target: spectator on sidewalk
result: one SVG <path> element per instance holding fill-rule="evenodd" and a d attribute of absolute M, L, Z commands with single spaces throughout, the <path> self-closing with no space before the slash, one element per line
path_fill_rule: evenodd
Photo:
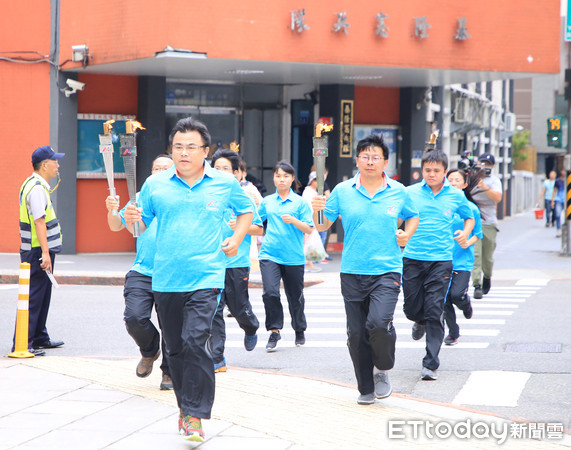
<path fill-rule="evenodd" d="M 208 130 L 204 124 L 189 117 L 178 121 L 169 136 L 175 167 L 147 179 L 139 195 L 140 207 L 129 205 L 125 211 L 125 221 L 131 231 L 135 222 L 140 222 L 141 233 L 156 218 L 157 223 L 156 240 L 157 251 L 154 262 L 152 286 L 163 331 L 174 390 L 180 410 L 179 431 L 186 440 L 204 442 L 202 419 L 210 419 L 215 390 L 214 365 L 207 347 L 212 321 L 223 289 L 227 256 L 235 256 L 252 220 L 254 208 L 250 199 L 242 190 L 237 180 L 211 168 L 205 159 L 208 154 L 211 140 Z M 224 211 L 230 207 L 236 214 L 236 229 L 231 237 L 223 239 Z"/>
<path fill-rule="evenodd" d="M 414 340 L 421 340 L 426 333 L 426 353 L 422 362 L 421 379 L 426 380 L 434 380 L 438 378 L 437 370 L 440 364 L 439 355 L 444 336 L 443 307 L 453 268 L 452 257 L 454 238 L 461 246 L 465 243 L 474 225 L 474 218 L 465 195 L 457 189 L 451 186 L 445 176 L 448 165 L 448 158 L 442 151 L 428 149 L 424 153 L 421 160 L 423 180 L 406 188 L 419 214 L 419 226 L 405 248 L 403 256 L 403 269 L 404 313 L 409 320 L 413 321 L 412 336 Z M 452 233 L 453 215 L 458 214 L 464 221 L 463 230 Z"/>
<path fill-rule="evenodd" d="M 284 324 L 283 307 L 280 298 L 280 279 L 282 280 L 289 307 L 292 328 L 295 332 L 295 346 L 305 345 L 305 332 L 307 325 L 304 309 L 305 301 L 303 294 L 305 261 L 303 235 L 311 233 L 314 227 L 310 207 L 301 197 L 292 190 L 292 185 L 299 190 L 300 184 L 296 178 L 293 166 L 285 161 L 279 161 L 274 168 L 273 180 L 276 188 L 275 193 L 264 198 L 259 208 L 259 214 L 262 222 L 268 222 L 259 255 L 260 268 L 263 285 L 263 299 L 266 316 L 265 327 L 270 334 L 266 349 L 268 353 L 276 351 L 277 342 L 281 339 L 280 331 Z"/>
<path fill-rule="evenodd" d="M 55 213 L 51 199 L 51 195 L 59 185 L 59 165 L 58 160 L 64 157 L 65 153 L 57 153 L 49 146 L 43 146 L 36 149 L 32 154 L 33 174 L 26 179 L 20 188 L 19 197 L 19 211 L 21 244 L 20 251 L 20 261 L 30 263 L 29 315 L 28 328 L 28 351 L 37 356 L 45 355 L 44 349 L 61 347 L 65 342 L 50 339 L 46 325 L 51 299 L 52 283 L 47 274 L 53 272 L 56 254 L 61 252 L 62 246 L 62 238 L 60 225 Z M 52 189 L 49 184 L 49 180 L 58 177 L 57 185 Z M 14 341 L 12 351 L 16 348 Z"/>
<path fill-rule="evenodd" d="M 248 289 L 251 262 L 250 257 L 251 235 L 263 235 L 263 225 L 256 211 L 249 230 L 239 247 L 237 256 L 226 259 L 225 285 L 213 320 L 211 332 L 210 347 L 216 373 L 228 371 L 224 351 L 226 337 L 223 313 L 224 307 L 228 306 L 231 316 L 234 317 L 245 334 L 244 339 L 244 346 L 247 351 L 253 351 L 257 343 L 258 338 L 256 333 L 259 327 L 259 322 L 250 303 Z M 235 151 L 227 149 L 220 149 L 215 152 L 212 158 L 212 165 L 215 169 L 233 176 L 240 182 L 240 166 L 241 158 Z M 236 217 L 233 210 L 229 209 L 224 212 L 225 221 L 223 237 L 230 237 L 235 229 Z M 255 204 L 255 195 L 251 195 L 243 184 L 242 189 L 250 195 L 251 201 Z"/>
<path fill-rule="evenodd" d="M 557 227 L 556 237 L 561 237 L 561 214 L 564 209 L 565 203 L 566 181 L 565 183 L 566 175 L 566 171 L 561 169 L 560 175 L 555 182 L 554 189 L 552 194 L 551 205 L 554 212 L 553 212 L 555 219 L 556 229 Z"/>
<path fill-rule="evenodd" d="M 493 175 L 493 170 L 495 163 L 495 159 L 493 155 L 489 153 L 484 153 L 478 157 L 481 167 L 485 175 L 478 185 L 470 191 L 473 202 L 479 207 L 482 223 L 483 239 L 479 240 L 475 245 L 475 258 L 474 267 L 472 271 L 472 283 L 474 287 L 474 299 L 480 299 L 490 291 L 494 260 L 493 256 L 496 246 L 496 242 L 498 230 L 497 205 L 502 200 L 502 185 L 500 180 L 497 176 Z"/>
<path fill-rule="evenodd" d="M 164 339 L 151 321 L 153 307 L 156 306 L 154 294 L 152 290 L 152 275 L 155 251 L 156 221 L 153 221 L 145 233 L 137 238 L 137 251 L 134 263 L 130 271 L 126 274 L 123 294 L 125 301 L 124 320 L 127 331 L 139 348 L 141 359 L 136 368 L 136 376 L 143 378 L 148 377 L 152 371 L 154 362 L 159 356 L 162 349 L 162 360 L 161 365 L 162 377 L 160 385 L 160 390 L 169 390 L 173 388 L 165 348 Z M 116 232 L 125 228 L 124 216 L 127 205 L 117 214 L 113 214 L 119 209 L 119 197 L 108 196 L 106 200 L 108 226 L 110 230 Z M 151 175 L 167 170 L 174 164 L 170 155 L 162 154 L 153 159 Z"/>
<path fill-rule="evenodd" d="M 455 241 L 453 252 L 453 271 L 444 306 L 445 321 L 449 331 L 448 335 L 444 339 L 445 345 L 456 345 L 460 336 L 460 330 L 456 320 L 454 305 L 461 310 L 466 319 L 470 319 L 474 313 L 468 293 L 470 277 L 474 261 L 474 244 L 483 237 L 479 208 L 469 200 L 468 204 L 474 215 L 475 225 L 467 241 L 462 245 Z M 452 186 L 461 190 L 466 194 L 470 189 L 470 179 L 467 173 L 459 169 L 451 169 L 447 175 L 448 180 Z M 455 213 L 453 225 L 453 233 L 463 229 L 464 221 Z"/>
<path fill-rule="evenodd" d="M 555 226 L 556 222 L 555 215 L 551 204 L 555 182 L 557 177 L 557 172 L 553 170 L 549 172 L 549 177 L 544 181 L 542 189 L 540 192 L 538 201 L 537 202 L 538 207 L 543 203 L 545 211 L 546 219 L 545 227 Z"/>
<path fill-rule="evenodd" d="M 418 214 L 404 186 L 388 177 L 384 171 L 388 164 L 389 150 L 381 136 L 371 135 L 358 142 L 356 164 L 359 171 L 355 177 L 337 185 L 327 200 L 322 196 L 315 196 L 312 201 L 314 221 L 318 230 L 327 230 L 341 216 L 345 235 L 340 274 L 347 321 L 348 346 L 358 384 L 359 395 L 357 404 L 373 404 L 375 400 L 390 396 L 392 389 L 388 373 L 394 366 L 395 356 L 396 333 L 393 323 L 394 312 L 400 290 L 403 261 L 401 249 L 414 233 L 418 224 Z M 317 224 L 318 211 L 324 211 L 324 225 Z M 400 220 L 405 220 L 405 231 L 399 229 Z"/>

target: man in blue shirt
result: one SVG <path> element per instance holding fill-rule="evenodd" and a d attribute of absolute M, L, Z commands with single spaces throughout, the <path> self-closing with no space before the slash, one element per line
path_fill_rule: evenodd
<path fill-rule="evenodd" d="M 200 442 L 204 441 L 201 418 L 210 418 L 215 388 L 214 365 L 207 347 L 211 324 L 223 288 L 227 256 L 235 256 L 251 223 L 254 209 L 250 200 L 236 180 L 212 168 L 205 161 L 210 145 L 210 135 L 205 125 L 191 118 L 178 120 L 169 137 L 175 167 L 149 178 L 142 187 L 139 199 L 140 207 L 129 205 L 125 211 L 125 220 L 129 228 L 142 219 L 141 232 L 156 218 L 157 225 L 156 240 L 157 252 L 155 256 L 152 285 L 155 296 L 159 318 L 162 324 L 174 389 L 180 410 L 179 430 L 185 439 Z M 223 239 L 224 211 L 230 207 L 236 214 L 236 228 L 232 236 Z"/>
<path fill-rule="evenodd" d="M 394 312 L 400 290 L 403 263 L 401 249 L 413 235 L 418 224 L 418 213 L 412 203 L 404 186 L 388 177 L 384 171 L 388 163 L 389 149 L 380 136 L 372 135 L 358 142 L 356 163 L 359 171 L 355 177 L 336 186 L 326 202 L 324 195 L 312 199 L 313 218 L 319 232 L 326 230 L 341 216 L 345 236 L 340 274 L 347 319 L 348 346 L 358 383 L 359 395 L 357 402 L 361 404 L 372 404 L 376 398 L 387 398 L 392 391 L 387 371 L 394 367 L 396 334 L 393 324 Z M 324 224 L 318 224 L 318 211 L 324 210 Z M 398 229 L 401 220 L 405 220 L 405 230 Z"/>
<path fill-rule="evenodd" d="M 423 181 L 408 187 L 407 190 L 421 218 L 415 234 L 408 243 L 403 253 L 403 270 L 404 312 L 408 319 L 414 321 L 412 332 L 413 339 L 420 340 L 426 332 L 426 349 L 421 376 L 423 380 L 436 380 L 438 376 L 436 372 L 440 364 L 438 356 L 444 336 L 443 305 L 453 268 L 452 257 L 454 238 L 461 246 L 465 244 L 474 224 L 473 214 L 463 192 L 451 186 L 445 176 L 448 165 L 447 156 L 442 151 L 428 149 L 423 156 L 421 162 Z M 453 234 L 452 227 L 455 212 L 464 220 L 464 229 Z"/>
<path fill-rule="evenodd" d="M 160 385 L 160 390 L 168 390 L 173 388 L 164 343 L 157 329 L 151 321 L 152 310 L 155 303 L 152 288 L 152 274 L 155 251 L 156 224 L 154 221 L 147 230 L 137 240 L 137 251 L 135 260 L 131 269 L 125 277 L 124 294 L 125 303 L 124 318 L 127 331 L 137 344 L 142 357 L 136 368 L 136 375 L 143 378 L 149 376 L 152 371 L 154 361 L 158 358 L 162 349 L 163 356 L 161 365 L 161 369 L 163 373 Z M 119 231 L 124 229 L 124 213 L 126 206 L 117 214 L 119 205 L 118 197 L 108 196 L 106 200 L 106 206 L 108 210 L 108 224 L 111 231 Z M 153 162 L 151 174 L 155 174 L 171 168 L 173 164 L 171 157 L 163 154 L 156 157 Z"/>
<path fill-rule="evenodd" d="M 250 257 L 251 235 L 263 235 L 263 225 L 257 211 L 249 230 L 239 248 L 238 253 L 235 257 L 227 258 L 225 278 L 225 286 L 212 325 L 210 343 L 210 347 L 214 364 L 215 372 L 226 372 L 227 368 L 224 352 L 226 336 L 223 312 L 225 306 L 227 306 L 231 314 L 245 333 L 244 340 L 244 346 L 247 351 L 253 351 L 257 343 L 257 331 L 259 327 L 259 322 L 253 311 L 249 298 L 248 288 L 251 262 Z M 241 159 L 237 152 L 229 149 L 219 149 L 214 154 L 211 161 L 214 168 L 235 177 L 239 182 L 240 178 L 240 165 Z M 226 210 L 225 214 L 224 237 L 231 236 L 235 227 L 236 217 L 232 210 Z M 255 206 L 255 200 L 250 196 Z M 242 184 L 243 191 L 247 192 Z"/>

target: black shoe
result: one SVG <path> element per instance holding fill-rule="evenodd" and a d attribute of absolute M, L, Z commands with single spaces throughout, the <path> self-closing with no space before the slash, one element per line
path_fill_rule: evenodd
<path fill-rule="evenodd" d="M 466 319 L 471 319 L 473 315 L 473 309 L 471 304 L 470 304 L 463 310 L 463 314 Z"/>
<path fill-rule="evenodd" d="M 488 294 L 490 290 L 491 286 L 491 279 L 489 278 L 483 277 L 483 281 L 482 290 L 484 295 Z"/>
<path fill-rule="evenodd" d="M 46 355 L 46 351 L 37 349 L 31 348 L 27 350 L 35 356 L 44 356 Z"/>
<path fill-rule="evenodd" d="M 483 291 L 481 286 L 479 285 L 478 285 L 474 287 L 474 292 L 473 297 L 476 299 L 482 299 L 483 297 Z"/>
<path fill-rule="evenodd" d="M 280 333 L 276 331 L 272 331 L 269 338 L 266 348 L 267 352 L 272 352 L 276 351 L 277 342 L 281 339 L 281 337 Z"/>
<path fill-rule="evenodd" d="M 49 340 L 45 342 L 40 344 L 33 345 L 34 350 L 35 349 L 45 349 L 56 348 L 64 345 L 64 341 L 57 341 Z"/>
<path fill-rule="evenodd" d="M 412 338 L 415 340 L 421 340 L 425 333 L 425 326 L 421 324 L 416 322 L 413 324 L 412 331 Z"/>
<path fill-rule="evenodd" d="M 296 331 L 295 334 L 295 345 L 299 347 L 305 344 L 305 339 L 304 332 L 302 331 Z"/>

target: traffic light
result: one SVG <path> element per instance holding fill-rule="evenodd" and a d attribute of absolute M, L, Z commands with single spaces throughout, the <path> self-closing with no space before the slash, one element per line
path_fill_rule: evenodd
<path fill-rule="evenodd" d="M 567 133 L 567 117 L 564 115 L 556 115 L 558 116 L 551 117 L 547 119 L 547 145 L 551 147 L 560 148 L 564 148 L 567 146 L 564 143 L 566 136 L 563 135 Z"/>

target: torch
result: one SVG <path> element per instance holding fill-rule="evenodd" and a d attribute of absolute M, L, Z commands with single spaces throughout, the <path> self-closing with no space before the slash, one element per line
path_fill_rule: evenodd
<path fill-rule="evenodd" d="M 326 135 L 322 137 L 322 132 L 328 132 L 333 129 L 333 125 L 328 125 L 321 123 L 317 123 L 315 130 L 315 137 L 313 137 L 313 153 L 316 171 L 317 189 L 318 195 L 322 196 L 324 193 L 325 169 L 325 160 L 328 155 L 327 139 Z M 324 215 L 323 211 L 318 211 L 318 224 L 321 225 L 324 223 Z"/>
<path fill-rule="evenodd" d="M 136 206 L 136 143 L 135 134 L 137 129 L 145 129 L 139 122 L 131 120 L 126 121 L 126 133 L 120 135 L 120 153 L 124 163 L 126 180 L 127 180 L 128 193 L 130 198 L 130 202 Z M 139 222 L 133 223 L 133 237 L 139 237 L 140 231 Z"/>
<path fill-rule="evenodd" d="M 116 191 L 114 187 L 114 177 L 113 154 L 113 147 L 111 130 L 114 120 L 108 120 L 103 124 L 104 134 L 100 134 L 99 137 L 100 144 L 99 148 L 102 155 L 109 188 L 110 195 L 114 197 L 116 196 Z M 112 212 L 113 215 L 117 215 L 118 211 L 115 208 Z"/>

